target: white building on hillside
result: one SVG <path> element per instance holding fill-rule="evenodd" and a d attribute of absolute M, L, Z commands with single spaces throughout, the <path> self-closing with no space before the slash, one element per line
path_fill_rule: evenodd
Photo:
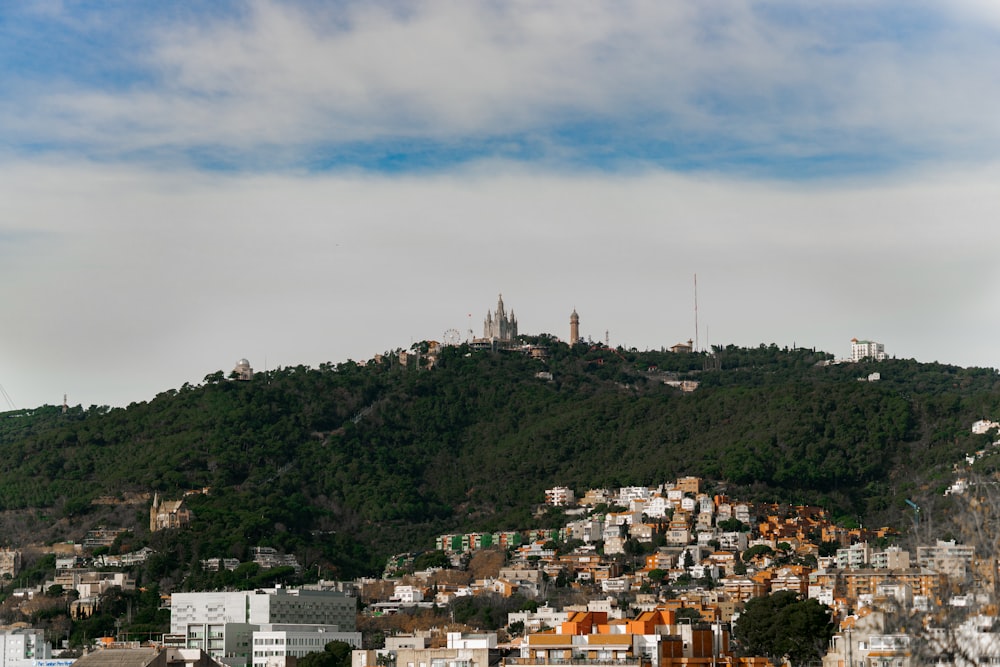
<path fill-rule="evenodd" d="M 866 359 L 881 361 L 887 358 L 884 348 L 884 344 L 872 341 L 862 340 L 855 338 L 851 340 L 851 358 L 852 362 L 857 362 Z"/>
<path fill-rule="evenodd" d="M 567 487 L 554 487 L 545 491 L 546 503 L 550 505 L 557 506 L 573 505 L 576 504 L 576 500 L 574 491 Z"/>

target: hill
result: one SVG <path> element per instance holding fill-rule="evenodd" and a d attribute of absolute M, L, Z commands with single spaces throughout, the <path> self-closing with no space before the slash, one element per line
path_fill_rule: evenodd
<path fill-rule="evenodd" d="M 1000 415 L 1000 378 L 993 369 L 969 369 L 904 360 L 854 364 L 827 364 L 832 355 L 804 349 L 718 347 L 712 355 L 575 348 L 543 338 L 549 358 L 542 360 L 517 352 L 479 352 L 460 346 L 442 348 L 432 369 L 394 356 L 362 366 L 352 362 L 260 372 L 249 382 L 229 380 L 222 372 L 123 409 L 45 407 L 2 414 L 0 428 L 0 538 L 9 544 L 74 537 L 99 524 L 130 527 L 129 546 L 148 544 L 159 550 L 145 575 L 178 586 L 186 569 L 204 557 L 246 557 L 249 547 L 265 545 L 292 552 L 325 576 L 352 576 L 375 571 L 388 554 L 432 545 L 433 535 L 451 531 L 525 528 L 560 519 L 532 514 L 549 486 L 592 487 L 660 483 L 687 474 L 700 476 L 743 498 L 821 504 L 846 520 L 899 521 L 905 498 L 938 491 L 950 481 L 951 466 L 968 452 L 988 446 L 989 439 L 969 432 L 973 420 Z M 186 497 L 195 518 L 189 530 L 148 533 L 148 504 L 127 504 L 129 494 L 158 492 L 168 498 L 202 487 L 210 492 Z M 685 393 L 665 381 L 699 382 L 697 390 Z M 879 382 L 858 381 L 877 371 Z"/>

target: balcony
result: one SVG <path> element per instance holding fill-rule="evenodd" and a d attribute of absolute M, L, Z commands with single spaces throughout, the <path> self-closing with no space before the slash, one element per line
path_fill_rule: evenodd
<path fill-rule="evenodd" d="M 528 657 L 507 657 L 504 662 L 508 665 L 584 665 L 607 666 L 630 666 L 639 667 L 649 662 L 637 657 L 623 659 L 603 658 L 550 658 Z"/>

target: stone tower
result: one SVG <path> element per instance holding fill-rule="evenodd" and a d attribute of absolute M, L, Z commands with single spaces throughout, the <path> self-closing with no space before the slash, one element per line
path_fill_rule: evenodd
<path fill-rule="evenodd" d="M 578 343 L 580 339 L 579 334 L 579 316 L 574 307 L 574 309 L 570 317 L 570 331 L 569 344 L 574 345 Z"/>

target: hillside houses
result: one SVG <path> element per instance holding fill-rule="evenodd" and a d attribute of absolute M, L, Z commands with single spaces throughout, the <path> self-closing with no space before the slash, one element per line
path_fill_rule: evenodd
<path fill-rule="evenodd" d="M 441 625 L 434 641 L 387 637 L 384 649 L 355 651 L 354 666 L 401 667 L 398 661 L 433 664 L 483 662 L 483 667 L 548 665 L 569 662 L 647 667 L 715 664 L 736 667 L 766 667 L 768 660 L 739 657 L 732 644 L 733 625 L 754 599 L 783 592 L 830 608 L 840 633 L 864 632 L 871 646 L 885 646 L 886 655 L 904 654 L 911 640 L 874 621 L 886 606 L 923 611 L 976 601 L 956 594 L 964 584 L 983 584 L 984 573 L 973 548 L 952 540 L 919 546 L 912 552 L 890 542 L 892 531 L 838 527 L 821 507 L 751 503 L 721 493 L 694 477 L 656 486 L 588 490 L 580 494 L 563 486 L 546 492 L 545 504 L 563 508 L 567 521 L 560 527 L 438 535 L 434 545 L 443 555 L 405 551 L 392 559 L 382 578 L 356 582 L 358 597 L 371 621 L 399 616 L 402 624 L 425 614 Z M 216 619 L 213 603 L 205 608 L 205 619 L 186 620 L 205 628 L 175 630 L 169 639 L 177 646 L 202 649 L 225 662 L 232 641 L 262 658 L 284 651 L 320 650 L 323 638 L 343 631 L 349 624 L 320 619 L 329 629 L 278 627 L 272 619 L 252 628 Z M 69 604 L 75 617 L 84 618 L 100 610 L 101 597 L 114 587 L 128 592 L 137 586 L 129 571 L 156 552 L 145 546 L 128 553 L 88 555 L 85 549 L 54 544 L 56 573 L 35 595 L 55 586 L 76 592 Z M 443 647 L 447 614 L 473 602 L 511 608 L 499 637 L 462 634 L 447 637 L 450 648 Z M 302 573 L 305 560 L 264 545 L 246 549 L 257 567 Z M 203 573 L 243 571 L 239 559 L 218 557 L 200 559 Z M 270 594 L 302 614 L 318 593 L 280 594 L 280 587 Z M 174 616 L 191 615 L 191 601 L 181 593 L 163 604 Z M 446 567 L 448 562 L 466 565 L 477 557 L 491 562 L 491 571 L 469 567 L 464 578 Z M 225 603 L 242 613 L 264 593 L 244 592 Z M 836 657 L 855 641 L 839 633 L 827 650 Z M 105 529 L 100 535 L 120 548 L 119 532 Z M 418 562 L 434 565 L 414 572 Z M 354 613 L 353 602 L 340 611 Z"/>

